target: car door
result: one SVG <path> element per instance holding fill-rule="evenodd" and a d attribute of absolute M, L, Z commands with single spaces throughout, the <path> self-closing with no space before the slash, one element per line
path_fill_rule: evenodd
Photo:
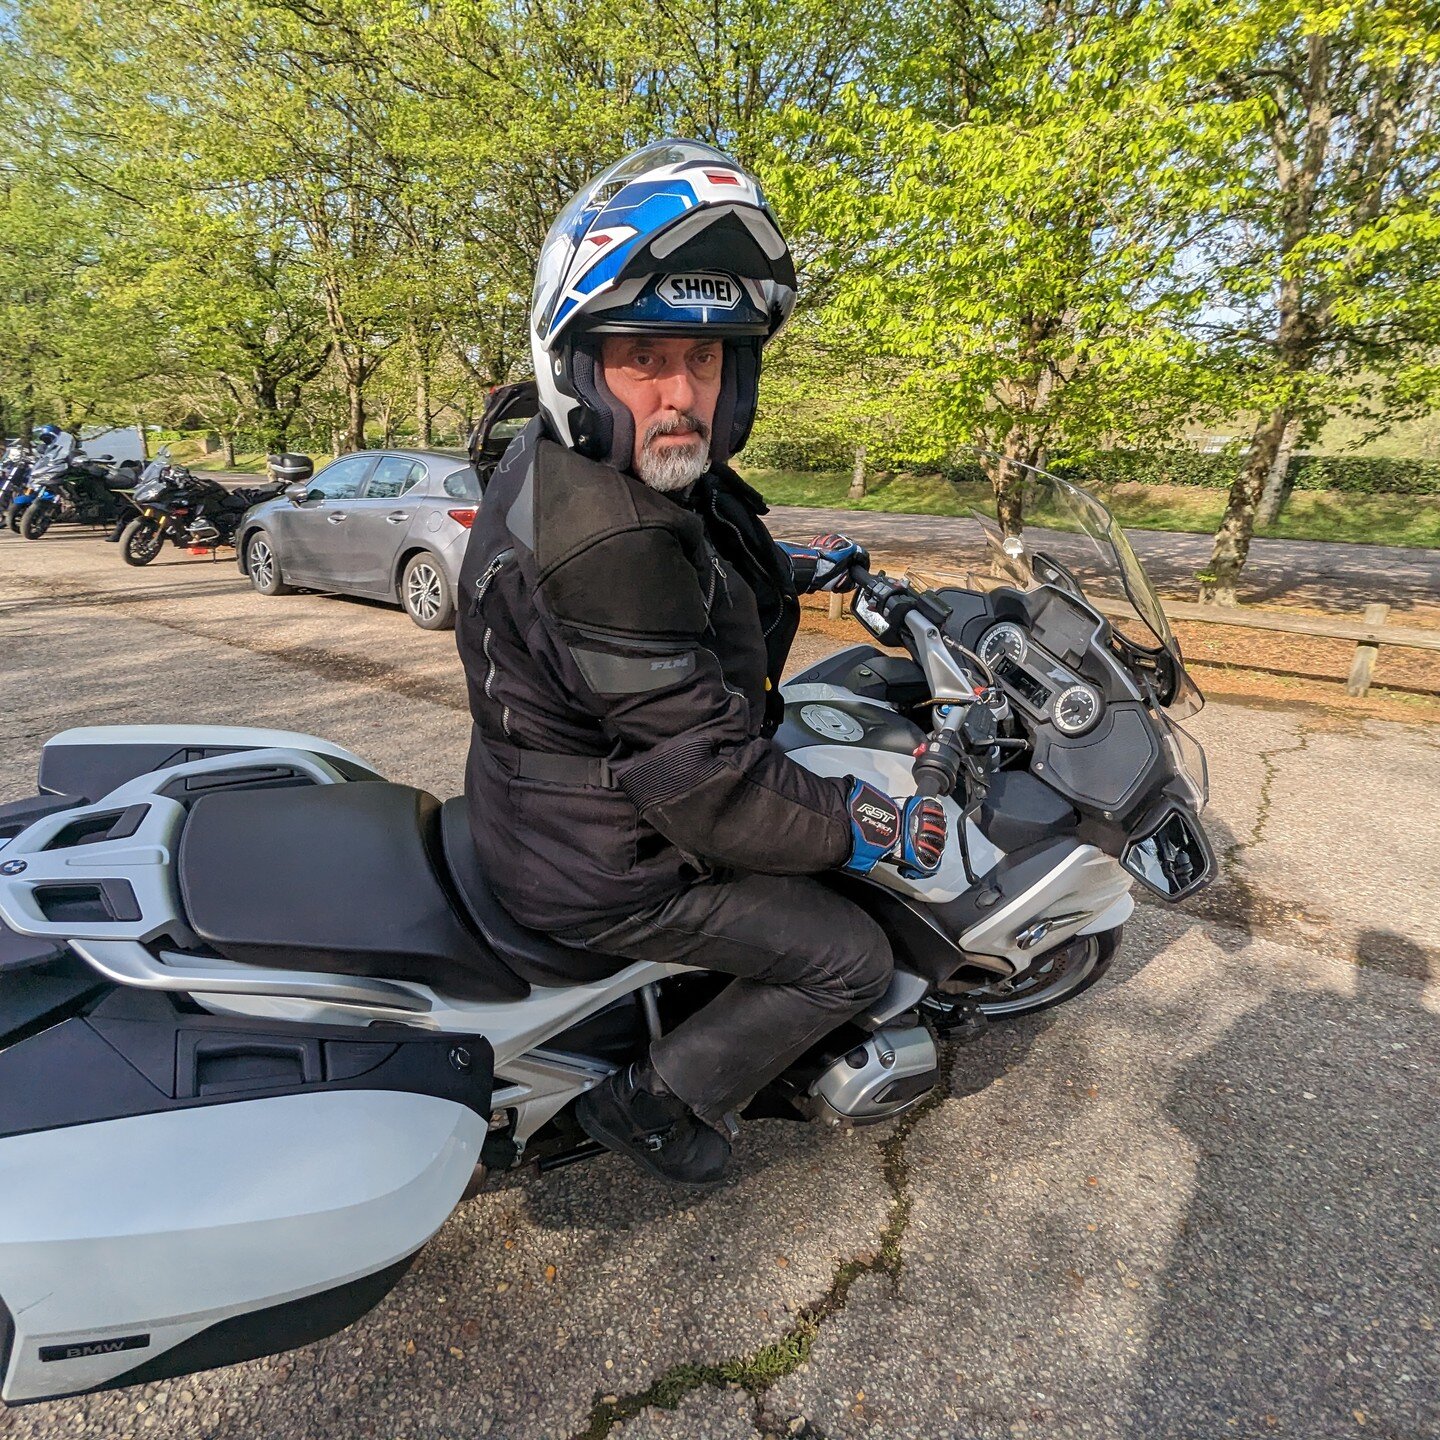
<path fill-rule="evenodd" d="M 287 579 L 311 586 L 344 589 L 346 531 L 352 505 L 359 496 L 376 456 L 366 452 L 337 459 L 307 485 L 303 502 L 277 506 L 273 521 L 281 568 Z"/>
<path fill-rule="evenodd" d="M 394 599 L 395 567 L 401 546 L 411 529 L 416 512 L 415 502 L 422 492 L 427 467 L 414 456 L 387 454 L 379 457 L 369 476 L 363 495 L 350 505 L 344 536 L 348 581 L 358 592 Z"/>

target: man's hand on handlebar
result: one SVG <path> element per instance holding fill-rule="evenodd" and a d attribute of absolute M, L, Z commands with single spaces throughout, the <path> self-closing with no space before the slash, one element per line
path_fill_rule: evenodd
<path fill-rule="evenodd" d="M 930 796 L 914 796 L 900 802 L 865 782 L 853 780 L 849 800 L 853 852 L 843 868 L 854 873 L 869 874 L 881 860 L 896 865 L 902 875 L 911 879 L 933 876 L 942 862 L 949 826 L 941 801 Z"/>
<path fill-rule="evenodd" d="M 870 556 L 864 547 L 838 532 L 816 537 L 809 543 L 817 555 L 812 586 L 814 590 L 841 593 L 854 589 L 856 583 L 851 571 L 857 566 L 864 570 L 868 569 Z"/>

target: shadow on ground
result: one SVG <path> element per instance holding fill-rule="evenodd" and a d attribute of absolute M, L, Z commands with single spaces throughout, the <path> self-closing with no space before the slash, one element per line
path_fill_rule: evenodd
<path fill-rule="evenodd" d="M 1178 1070 L 1167 1109 L 1197 1157 L 1192 1203 L 1179 1226 L 1161 1284 L 1126 1434 L 1134 1439 L 1269 1435 L 1421 1437 L 1440 1433 L 1440 1355 L 1435 1330 L 1440 1310 L 1435 1224 L 1440 1205 L 1433 1057 L 1440 1045 L 1440 1026 L 1423 1010 L 1393 1039 L 1383 1016 L 1343 992 L 1286 988 L 1231 1025 L 1211 1048 Z"/>

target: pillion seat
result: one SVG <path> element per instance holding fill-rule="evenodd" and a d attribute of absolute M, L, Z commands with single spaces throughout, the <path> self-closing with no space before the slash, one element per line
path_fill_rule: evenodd
<path fill-rule="evenodd" d="M 226 959 L 278 968 L 418 981 L 457 999 L 496 1001 L 524 998 L 531 982 L 553 985 L 578 976 L 564 964 L 574 955 L 582 972 L 593 958 L 514 924 L 474 874 L 468 880 L 482 898 L 463 892 L 446 864 L 446 848 L 441 804 L 425 791 L 386 782 L 350 782 L 292 788 L 218 791 L 204 795 L 192 806 L 179 846 L 178 877 L 184 909 L 195 934 Z M 463 845 L 478 875 L 467 829 Z M 602 974 L 620 968 L 608 959 Z"/>

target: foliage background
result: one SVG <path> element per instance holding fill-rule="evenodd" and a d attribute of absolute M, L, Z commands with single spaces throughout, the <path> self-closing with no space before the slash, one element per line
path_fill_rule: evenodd
<path fill-rule="evenodd" d="M 0 425 L 140 423 L 213 431 L 241 451 L 455 441 L 469 431 L 489 387 L 527 372 L 526 307 L 533 264 L 548 223 L 582 181 L 627 148 L 673 133 L 725 146 L 757 172 L 792 241 L 802 277 L 801 307 L 770 355 L 751 464 L 849 467 L 860 445 L 869 470 L 985 475 L 1005 514 L 1018 464 L 1053 463 L 1230 489 L 1212 569 L 1238 570 L 1266 484 L 1434 495 L 1433 464 L 1315 458 L 1323 436 L 1357 446 L 1433 414 L 1440 377 L 1440 172 L 1436 120 L 1440 17 L 1430 0 L 959 0 L 860 7 L 837 0 L 37 0 L 0 0 Z M 1200 431 L 1232 440 L 1215 456 L 1183 444 Z"/>

